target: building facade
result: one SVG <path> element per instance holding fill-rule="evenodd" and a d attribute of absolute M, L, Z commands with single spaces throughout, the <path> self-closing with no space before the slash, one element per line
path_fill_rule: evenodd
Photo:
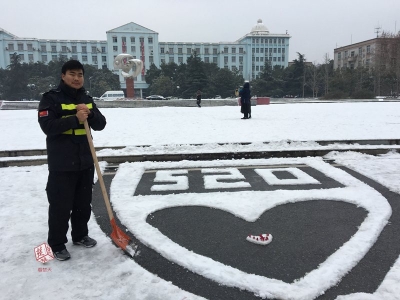
<path fill-rule="evenodd" d="M 334 69 L 343 68 L 347 68 L 354 69 L 360 67 L 372 67 L 374 60 L 374 56 L 379 40 L 380 39 L 376 38 L 334 49 Z"/>
<path fill-rule="evenodd" d="M 15 52 L 19 55 L 22 63 L 48 62 L 59 58 L 80 60 L 83 64 L 89 64 L 101 68 L 106 67 L 119 75 L 121 87 L 125 89 L 125 82 L 119 71 L 113 69 L 114 58 L 121 53 L 128 53 L 144 62 L 143 72 L 135 78 L 135 93 L 142 93 L 148 86 L 145 81 L 146 70 L 153 64 L 159 68 L 161 64 L 173 62 L 178 64 L 185 63 L 188 58 L 195 53 L 204 63 L 215 63 L 218 67 L 232 70 L 238 70 L 246 80 L 256 79 L 263 70 L 265 62 L 269 61 L 272 65 L 288 66 L 290 34 L 271 34 L 260 18 L 249 33 L 234 42 L 205 43 L 179 42 L 160 42 L 157 32 L 132 22 L 107 31 L 105 41 L 89 40 L 51 40 L 28 38 L 20 38 L 0 28 L 0 68 L 6 68 L 10 63 L 10 58 Z"/>

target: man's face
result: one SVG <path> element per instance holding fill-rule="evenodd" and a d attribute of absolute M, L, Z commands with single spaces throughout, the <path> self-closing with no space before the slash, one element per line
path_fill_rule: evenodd
<path fill-rule="evenodd" d="M 79 89 L 83 86 L 84 82 L 84 80 L 83 71 L 79 69 L 74 69 L 76 70 L 67 70 L 65 74 L 62 73 L 61 76 L 64 83 L 70 87 L 75 89 Z"/>

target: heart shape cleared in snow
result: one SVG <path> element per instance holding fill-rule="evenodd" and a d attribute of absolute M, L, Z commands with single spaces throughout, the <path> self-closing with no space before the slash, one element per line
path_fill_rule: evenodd
<path fill-rule="evenodd" d="M 303 190 L 290 189 L 286 190 L 262 191 L 216 192 L 197 194 L 188 193 L 163 195 L 135 196 L 135 190 L 144 172 L 148 169 L 201 167 L 230 167 L 253 164 L 258 166 L 263 165 L 272 167 L 274 160 L 200 162 L 142 163 L 126 163 L 121 165 L 113 181 L 111 188 L 111 199 L 121 221 L 142 242 L 155 250 L 167 259 L 208 278 L 228 286 L 233 286 L 253 292 L 258 295 L 286 299 L 314 299 L 321 292 L 338 283 L 340 279 L 356 265 L 368 251 L 386 224 L 391 214 L 390 206 L 384 197 L 376 191 L 347 173 L 328 164 L 317 158 L 306 158 L 285 160 L 286 165 L 305 164 L 338 182 L 345 187 L 322 189 L 317 184 L 315 189 Z M 345 203 L 360 207 L 366 211 L 367 215 L 358 228 L 354 235 L 332 254 L 326 253 L 321 254 L 330 256 L 321 259 L 321 263 L 306 274 L 307 270 L 301 269 L 292 283 L 293 278 L 277 279 L 269 275 L 260 275 L 225 264 L 211 257 L 196 253 L 175 242 L 155 227 L 146 222 L 147 217 L 155 212 L 175 207 L 189 206 L 217 208 L 230 214 L 243 222 L 242 224 L 253 223 L 266 213 L 281 208 L 290 207 L 286 204 L 306 205 L 324 201 Z M 274 235 L 274 242 L 268 246 L 276 245 L 280 235 L 268 228 L 261 228 L 260 233 L 267 231 Z M 256 232 L 246 230 L 243 239 L 250 233 Z M 289 221 L 289 216 L 285 215 L 282 219 Z M 222 228 L 214 228 L 218 233 Z M 279 253 L 275 256 L 279 260 Z M 343 241 L 338 241 L 336 246 Z"/>
<path fill-rule="evenodd" d="M 366 211 L 353 205 L 336 201 L 315 201 L 296 202 L 275 207 L 265 212 L 254 222 L 248 222 L 222 210 L 205 207 L 176 207 L 164 209 L 149 215 L 146 221 L 175 243 L 196 253 L 248 273 L 281 280 L 288 283 L 300 278 L 316 268 L 355 234 L 358 227 L 366 217 Z M 266 232 L 272 233 L 274 240 L 270 245 L 264 247 L 246 242 L 246 236 L 253 232 L 259 234 Z"/>

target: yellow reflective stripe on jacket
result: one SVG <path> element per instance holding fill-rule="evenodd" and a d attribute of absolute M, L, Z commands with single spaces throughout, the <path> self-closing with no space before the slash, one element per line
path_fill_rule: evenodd
<path fill-rule="evenodd" d="M 64 132 L 62 133 L 64 134 L 68 134 L 73 135 L 71 134 L 78 135 L 86 135 L 86 132 L 84 128 L 78 128 L 76 129 L 71 129 Z M 61 106 L 62 110 L 67 111 L 71 110 L 69 111 L 76 110 L 77 105 L 73 104 L 61 104 Z M 89 109 L 93 109 L 93 107 L 92 103 L 89 103 L 85 104 Z M 75 116 L 75 114 L 71 115 L 68 115 L 61 117 L 64 118 Z M 83 122 L 79 122 L 82 126 L 83 127 Z"/>
<path fill-rule="evenodd" d="M 63 134 L 69 134 L 73 135 L 71 134 L 78 135 L 86 135 L 86 133 L 85 129 L 71 129 L 69 130 L 68 130 L 62 133 Z"/>
<path fill-rule="evenodd" d="M 63 110 L 75 110 L 77 105 L 73 104 L 61 104 L 62 111 Z M 94 108 L 93 107 L 92 103 L 87 103 L 86 106 L 90 109 Z"/>

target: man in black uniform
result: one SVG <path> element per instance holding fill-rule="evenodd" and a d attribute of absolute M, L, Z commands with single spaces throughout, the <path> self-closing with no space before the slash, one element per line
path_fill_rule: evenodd
<path fill-rule="evenodd" d="M 78 60 L 70 60 L 63 65 L 61 72 L 61 80 L 58 87 L 44 94 L 39 104 L 38 115 L 38 121 L 42 130 L 46 135 L 47 154 L 49 174 L 46 189 L 49 204 L 48 221 L 49 230 L 48 235 L 48 242 L 57 260 L 66 260 L 70 258 L 70 254 L 66 248 L 69 220 L 71 220 L 71 236 L 74 245 L 81 245 L 87 247 L 94 247 L 97 242 L 88 236 L 88 228 L 87 224 L 90 218 L 91 212 L 92 189 L 94 173 L 93 161 L 83 122 L 87 120 L 90 127 L 94 130 L 103 130 L 106 124 L 106 119 L 97 108 L 91 97 L 87 95 L 83 87 L 84 79 L 84 67 Z"/>

